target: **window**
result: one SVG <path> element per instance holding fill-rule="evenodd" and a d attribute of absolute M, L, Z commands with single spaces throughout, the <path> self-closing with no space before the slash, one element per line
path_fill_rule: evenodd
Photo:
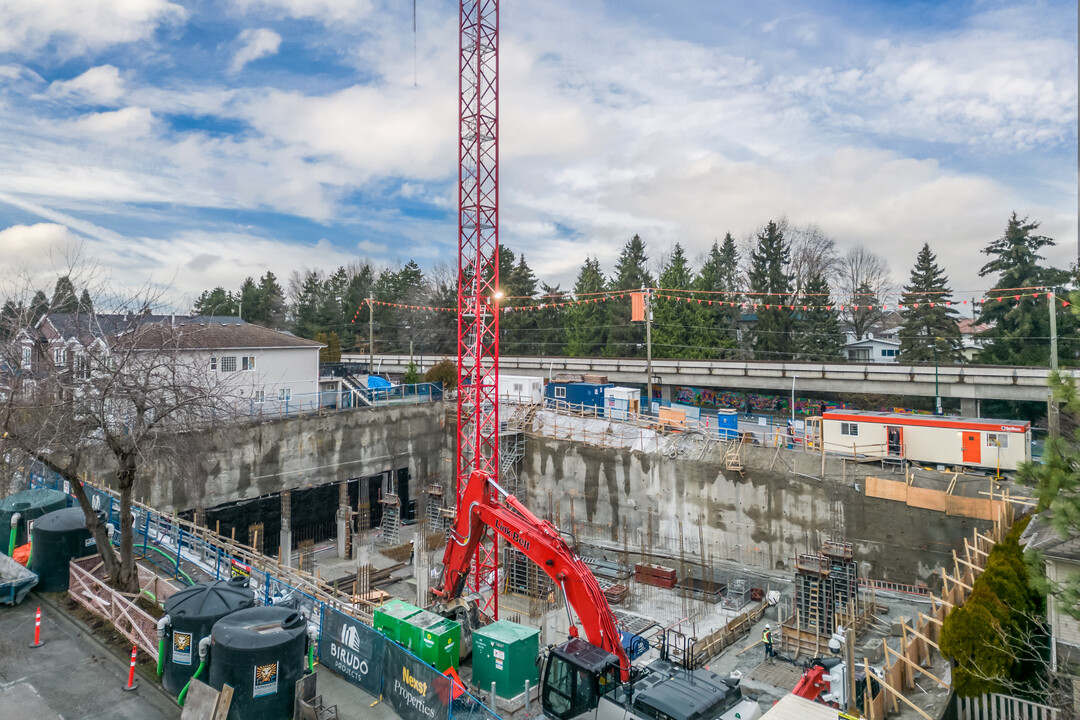
<path fill-rule="evenodd" d="M 31 364 L 32 360 L 32 349 L 28 346 L 24 346 L 22 349 L 22 366 L 25 368 L 29 368 Z"/>
<path fill-rule="evenodd" d="M 265 402 L 265 391 L 260 389 L 253 392 L 253 401 L 257 404 L 261 404 Z"/>
<path fill-rule="evenodd" d="M 859 361 L 860 360 L 867 361 L 871 359 L 870 348 L 849 348 L 848 355 L 849 360 Z"/>
<path fill-rule="evenodd" d="M 280 388 L 279 391 L 279 401 L 286 402 L 290 401 L 291 397 L 291 392 L 290 388 Z"/>
<path fill-rule="evenodd" d="M 881 357 L 895 357 L 896 353 L 896 349 L 881 349 Z"/>
<path fill-rule="evenodd" d="M 1002 433 L 987 433 L 986 438 L 986 446 L 991 447 L 1008 448 L 1008 434 Z"/>
<path fill-rule="evenodd" d="M 840 431 L 841 435 L 856 437 L 859 435 L 858 428 L 858 423 L 840 422 Z"/>
<path fill-rule="evenodd" d="M 554 397 L 558 399 L 566 399 L 566 387 L 554 387 Z"/>
<path fill-rule="evenodd" d="M 62 348 L 57 348 L 59 349 L 54 349 L 54 364 L 57 366 L 61 366 L 65 365 L 67 360 L 67 356 L 66 349 Z"/>
<path fill-rule="evenodd" d="M 255 356 L 246 356 L 241 358 L 242 362 L 242 371 L 255 371 Z"/>
<path fill-rule="evenodd" d="M 90 369 L 91 365 L 89 356 L 82 354 L 77 354 L 74 358 L 74 374 L 76 379 L 89 379 L 91 375 Z"/>
<path fill-rule="evenodd" d="M 237 358 L 234 356 L 223 356 L 221 359 L 221 371 L 224 373 L 229 373 L 237 371 Z"/>
<path fill-rule="evenodd" d="M 212 355 L 209 359 L 209 369 L 213 371 L 217 371 L 217 357 Z"/>

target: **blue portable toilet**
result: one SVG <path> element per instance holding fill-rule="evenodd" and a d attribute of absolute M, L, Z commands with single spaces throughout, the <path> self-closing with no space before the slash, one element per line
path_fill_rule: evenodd
<path fill-rule="evenodd" d="M 717 421 L 719 436 L 722 439 L 734 439 L 738 437 L 738 411 L 731 409 L 719 409 L 717 412 Z"/>

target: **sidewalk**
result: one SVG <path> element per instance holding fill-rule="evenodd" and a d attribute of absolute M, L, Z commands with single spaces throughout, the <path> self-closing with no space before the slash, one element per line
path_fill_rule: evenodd
<path fill-rule="evenodd" d="M 84 632 L 73 622 L 33 593 L 19 606 L 0 606 L 0 718 L 31 718 L 38 720 L 173 720 L 180 718 L 180 709 L 145 679 L 137 680 L 139 687 L 134 693 L 121 690 L 126 683 L 128 666 L 97 640 Z M 35 609 L 39 603 L 42 607 L 41 647 L 32 649 L 27 646 L 33 640 Z"/>

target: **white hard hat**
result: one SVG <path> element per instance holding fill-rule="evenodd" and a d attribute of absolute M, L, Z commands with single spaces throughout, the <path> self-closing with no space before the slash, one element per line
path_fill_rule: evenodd
<path fill-rule="evenodd" d="M 770 629 L 771 628 L 771 624 L 767 623 L 766 625 L 766 629 Z"/>

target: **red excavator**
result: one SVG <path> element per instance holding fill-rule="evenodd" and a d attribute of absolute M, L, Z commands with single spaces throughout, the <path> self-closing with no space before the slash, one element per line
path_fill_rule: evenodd
<path fill-rule="evenodd" d="M 554 720 L 594 718 L 693 720 L 753 720 L 761 715 L 757 702 L 742 698 L 738 680 L 723 678 L 705 668 L 696 669 L 670 660 L 665 645 L 660 658 L 643 667 L 634 666 L 622 645 L 616 619 L 596 578 L 554 525 L 537 517 L 485 473 L 478 470 L 471 475 L 458 506 L 458 513 L 444 553 L 444 567 L 440 586 L 432 591 L 438 598 L 434 610 L 462 622 L 464 649 L 467 635 L 484 622 L 477 603 L 464 597 L 471 561 L 490 530 L 497 533 L 542 569 L 563 593 L 568 607 L 573 609 L 587 641 L 581 638 L 577 625 L 571 624 L 568 641 L 544 651 L 540 693 L 544 714 Z"/>

